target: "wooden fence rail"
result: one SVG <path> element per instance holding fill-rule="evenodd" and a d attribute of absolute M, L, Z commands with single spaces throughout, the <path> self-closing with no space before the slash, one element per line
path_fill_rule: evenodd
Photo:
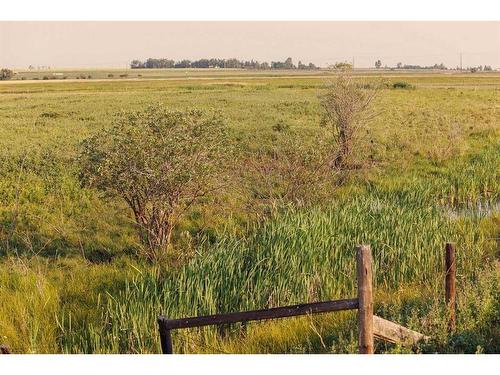
<path fill-rule="evenodd" d="M 228 313 L 197 317 L 178 319 L 167 319 L 161 316 L 158 321 L 167 329 L 176 329 L 198 327 L 210 325 L 215 325 L 226 324 L 259 320 L 264 320 L 289 317 L 296 316 L 354 309 L 358 308 L 358 299 L 345 299 L 294 305 L 282 307 L 241 312 Z"/>
<path fill-rule="evenodd" d="M 208 325 L 217 325 L 251 321 L 274 319 L 304 315 L 346 310 L 358 309 L 358 299 L 346 299 L 303 304 L 259 310 L 221 314 L 197 317 L 178 319 L 168 319 L 162 316 L 158 318 L 160 332 L 162 351 L 165 354 L 173 354 L 173 349 L 170 330 L 177 329 L 207 326 Z"/>
<path fill-rule="evenodd" d="M 372 257 L 370 245 L 361 245 L 356 247 L 357 267 L 357 283 L 358 287 L 357 298 L 310 303 L 243 312 L 238 312 L 177 319 L 169 319 L 163 316 L 158 317 L 162 354 L 173 354 L 173 348 L 171 330 L 212 325 L 219 325 L 260 320 L 283 318 L 310 314 L 314 314 L 357 309 L 358 319 L 358 349 L 360 354 L 374 354 L 374 337 L 391 342 L 412 345 L 422 340 L 427 341 L 429 337 L 392 322 L 373 315 L 373 290 Z M 455 280 L 456 274 L 455 247 L 451 244 L 446 244 L 445 248 L 446 286 L 445 300 L 449 308 L 449 322 L 451 331 L 455 328 Z"/>

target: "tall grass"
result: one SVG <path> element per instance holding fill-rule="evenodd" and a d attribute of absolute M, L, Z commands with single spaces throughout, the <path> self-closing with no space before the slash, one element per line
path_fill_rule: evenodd
<path fill-rule="evenodd" d="M 424 200 L 437 206 L 445 206 L 455 209 L 475 209 L 486 208 L 496 205 L 500 200 L 500 190 L 499 186 L 500 176 L 500 142 L 496 140 L 482 145 L 480 151 L 457 160 L 452 163 L 441 164 L 440 166 L 430 165 L 425 165 L 424 170 L 416 173 L 411 177 L 405 173 L 390 179 L 384 179 L 377 181 L 379 185 L 392 192 L 392 194 L 403 195 L 416 201 Z"/>
<path fill-rule="evenodd" d="M 455 241 L 458 245 L 458 267 L 464 275 L 471 276 L 481 268 L 482 262 L 488 255 L 487 241 L 477 228 L 475 219 L 450 219 L 439 208 L 418 197 L 385 191 L 378 191 L 339 201 L 328 207 L 307 210 L 289 209 L 275 213 L 269 221 L 248 230 L 248 238 L 238 238 L 228 235 L 210 246 L 198 250 L 203 253 L 181 268 L 164 274 L 158 271 L 146 272 L 127 284 L 124 290 L 106 300 L 101 324 L 92 325 L 83 331 L 65 330 L 60 344 L 67 352 L 159 352 L 158 336 L 154 329 L 157 315 L 162 314 L 174 318 L 262 308 L 304 302 L 355 296 L 355 245 L 361 243 L 371 244 L 374 257 L 375 287 L 382 290 L 394 290 L 409 283 L 431 290 L 441 289 L 443 246 L 446 241 Z M 212 342 L 216 331 L 205 328 L 198 333 L 181 332 L 176 340 L 180 346 L 177 350 L 188 351 L 193 341 Z"/>
<path fill-rule="evenodd" d="M 53 323 L 58 309 L 59 298 L 56 287 L 49 282 L 38 270 L 29 269 L 20 261 L 14 260 L 6 267 L 2 267 L 2 276 L 0 284 L 0 341 L 8 343 L 17 352 L 27 353 L 58 352 L 57 339 L 57 330 Z"/>

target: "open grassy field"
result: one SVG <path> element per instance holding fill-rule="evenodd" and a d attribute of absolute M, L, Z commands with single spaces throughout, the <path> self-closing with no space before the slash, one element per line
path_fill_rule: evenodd
<path fill-rule="evenodd" d="M 58 69 L 54 68 L 50 70 L 34 70 L 16 69 L 13 80 L 25 83 L 32 83 L 32 81 L 69 82 L 87 80 L 127 81 L 162 80 L 212 80 L 227 79 L 231 80 L 246 79 L 270 79 L 275 78 L 280 80 L 284 78 L 297 79 L 322 80 L 337 76 L 338 71 L 327 69 L 303 70 L 262 70 L 240 69 L 179 69 L 131 69 L 127 68 L 121 69 L 72 69 L 68 68 Z M 412 83 L 427 84 L 450 86 L 467 86 L 486 85 L 498 87 L 498 72 L 483 72 L 471 74 L 466 72 L 455 71 L 425 70 L 357 69 L 352 73 L 359 77 L 378 77 L 382 76 L 391 79 L 401 78 Z"/>
<path fill-rule="evenodd" d="M 0 82 L 0 341 L 20 353 L 159 353 L 160 347 L 155 318 L 161 313 L 173 318 L 355 296 L 355 244 L 371 243 L 375 265 L 375 313 L 434 337 L 430 344 L 408 350 L 378 341 L 377 352 L 500 352 L 499 241 L 500 223 L 500 74 L 455 74 L 387 72 L 381 76 L 387 83 L 373 105 L 378 114 L 368 125 L 363 149 L 371 167 L 354 172 L 343 186 L 323 189 L 306 203 L 262 199 L 260 175 L 247 164 L 259 152 L 285 143 L 284 137 L 311 149 L 324 130 L 320 127 L 321 109 L 318 98 L 327 80 L 336 78 L 330 72 L 284 73 L 212 70 L 178 71 L 63 71 L 67 79 L 33 81 L 34 72 L 19 72 L 26 80 Z M 141 109 L 157 101 L 176 109 L 193 108 L 221 110 L 227 121 L 237 150 L 229 186 L 222 193 L 207 197 L 193 208 L 174 233 L 174 247 L 163 262 L 153 265 L 142 258 L 130 211 L 121 201 L 104 197 L 92 189 L 80 187 L 76 160 L 79 141 L 111 125 L 116 112 Z M 348 312 L 223 328 L 192 329 L 174 333 L 176 352 L 249 353 L 351 353 L 357 350 L 355 312 Z M 458 312 L 456 333 L 448 336 L 443 301 L 443 248 L 446 241 L 456 242 L 458 255 Z M 356 79 L 373 81 L 381 78 L 375 73 L 360 72 Z M 412 89 L 394 89 L 394 82 L 410 82 Z M 279 123 L 288 125 L 286 133 L 272 130 Z M 90 75 L 91 79 L 73 79 L 81 74 Z"/>

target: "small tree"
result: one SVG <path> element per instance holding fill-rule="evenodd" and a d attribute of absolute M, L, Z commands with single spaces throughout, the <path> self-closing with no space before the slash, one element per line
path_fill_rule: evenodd
<path fill-rule="evenodd" d="M 288 57 L 285 61 L 283 65 L 283 68 L 286 69 L 294 69 L 296 68 L 292 61 L 292 58 L 290 57 Z"/>
<path fill-rule="evenodd" d="M 182 111 L 170 111 L 157 104 L 139 112 L 123 113 L 117 117 L 113 127 L 102 131 L 83 142 L 80 156 L 81 172 L 80 176 L 83 183 L 111 195 L 123 198 L 132 211 L 143 243 L 149 249 L 148 256 L 154 259 L 163 252 L 171 242 L 172 231 L 185 212 L 200 198 L 224 185 L 222 173 L 231 149 L 229 145 L 226 127 L 220 115 L 216 113 L 206 113 L 196 110 Z"/>
<path fill-rule="evenodd" d="M 136 60 L 132 60 L 132 62 L 130 64 L 130 68 L 133 69 L 138 69 L 145 68 L 145 66 L 143 62 L 139 60 L 135 59 Z"/>
<path fill-rule="evenodd" d="M 381 60 L 377 60 L 375 63 L 375 68 L 379 69 L 380 67 L 381 69 L 382 64 Z"/>
<path fill-rule="evenodd" d="M 344 74 L 340 74 L 336 81 L 327 85 L 326 92 L 322 97 L 321 103 L 324 110 L 324 114 L 322 124 L 328 126 L 331 132 L 332 143 L 330 164 L 333 169 L 340 170 L 350 169 L 353 165 L 351 158 L 356 149 L 357 141 L 366 123 L 373 115 L 370 110 L 370 105 L 378 92 L 380 85 L 366 84 L 362 85 L 353 81 L 351 76 Z"/>
<path fill-rule="evenodd" d="M 14 72 L 12 70 L 4 68 L 0 70 L 0 80 L 9 80 L 14 76 Z"/>
<path fill-rule="evenodd" d="M 331 68 L 336 70 L 343 71 L 348 71 L 353 69 L 352 64 L 351 64 L 347 62 L 336 62 Z"/>

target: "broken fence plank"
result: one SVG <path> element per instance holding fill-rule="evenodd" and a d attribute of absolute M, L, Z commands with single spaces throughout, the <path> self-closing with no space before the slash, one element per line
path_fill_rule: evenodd
<path fill-rule="evenodd" d="M 421 341 L 427 342 L 429 339 L 429 337 L 400 325 L 398 324 L 374 315 L 373 318 L 373 326 L 374 336 L 380 339 L 382 339 L 393 343 L 397 343 L 405 345 L 412 345 L 417 343 Z"/>

